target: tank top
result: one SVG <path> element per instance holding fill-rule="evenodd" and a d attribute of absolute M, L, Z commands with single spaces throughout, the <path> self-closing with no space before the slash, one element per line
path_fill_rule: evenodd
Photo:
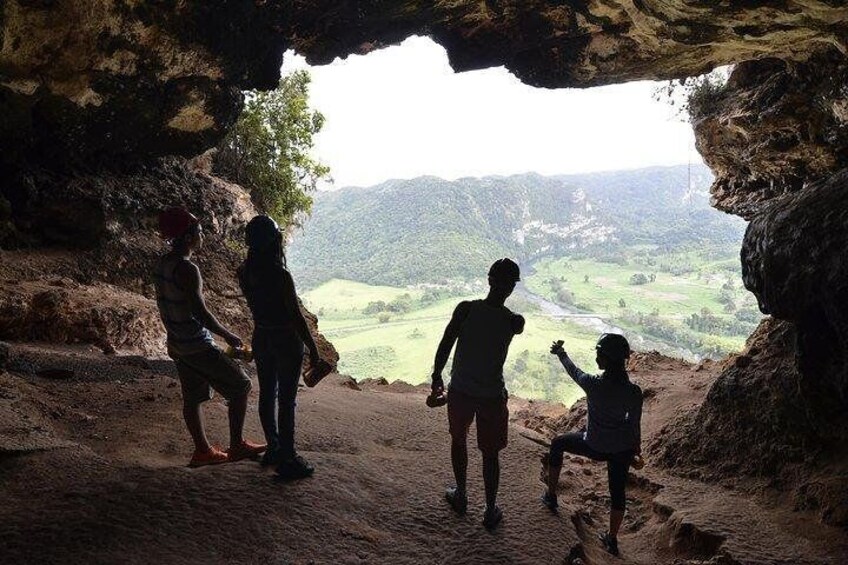
<path fill-rule="evenodd" d="M 293 316 L 285 302 L 286 278 L 290 276 L 281 265 L 271 263 L 257 266 L 248 270 L 246 262 L 240 266 L 237 273 L 240 286 L 251 311 L 256 329 L 273 331 L 293 329 Z"/>
<path fill-rule="evenodd" d="M 187 259 L 169 254 L 161 258 L 157 264 L 154 273 L 157 302 L 161 318 L 167 332 L 167 344 L 169 352 L 179 355 L 185 355 L 202 351 L 215 344 L 211 334 L 196 317 L 192 312 L 188 294 L 179 285 L 176 279 L 176 270 L 182 264 L 191 264 Z"/>
<path fill-rule="evenodd" d="M 491 306 L 483 300 L 470 301 L 469 310 L 459 335 L 452 365 L 450 388 L 471 396 L 481 398 L 502 398 L 505 394 L 503 367 L 514 332 L 512 323 L 513 313 L 504 306 Z"/>

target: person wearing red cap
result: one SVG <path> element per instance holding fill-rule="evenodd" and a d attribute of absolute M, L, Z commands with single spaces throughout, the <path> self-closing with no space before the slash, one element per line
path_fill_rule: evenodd
<path fill-rule="evenodd" d="M 477 419 L 477 444 L 483 456 L 483 473 L 486 501 L 483 524 L 488 529 L 494 529 L 502 520 L 502 513 L 496 502 L 500 475 L 499 452 L 507 446 L 508 415 L 507 398 L 503 374 L 503 368 L 511 341 L 515 335 L 523 332 L 525 322 L 523 317 L 510 311 L 504 304 L 520 279 L 519 265 L 507 258 L 497 260 L 491 267 L 488 274 L 490 289 L 485 299 L 458 303 L 437 350 L 432 378 L 432 390 L 434 395 L 444 394 L 443 370 L 453 347 L 457 343 L 452 365 L 450 386 L 447 396 L 449 430 L 451 437 L 451 456 L 456 485 L 446 491 L 445 498 L 458 515 L 465 514 L 468 504 L 466 491 L 468 458 L 467 437 L 471 423 Z"/>
<path fill-rule="evenodd" d="M 154 273 L 157 302 L 162 320 L 167 330 L 167 349 L 177 368 L 182 389 L 184 420 L 196 447 L 189 466 L 200 466 L 257 457 L 266 447 L 243 439 L 243 428 L 251 382 L 241 368 L 215 344 L 212 333 L 218 335 L 234 348 L 243 348 L 242 340 L 222 325 L 208 310 L 202 294 L 203 281 L 197 265 L 191 261 L 192 254 L 203 246 L 202 226 L 196 217 L 183 208 L 172 208 L 159 215 L 160 234 L 172 247 L 157 263 Z M 230 432 L 230 446 L 226 452 L 210 444 L 206 436 L 201 410 L 202 403 L 211 399 L 213 388 L 227 400 Z"/>

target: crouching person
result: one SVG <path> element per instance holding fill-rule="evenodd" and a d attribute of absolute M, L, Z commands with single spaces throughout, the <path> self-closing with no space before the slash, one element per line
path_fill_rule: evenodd
<path fill-rule="evenodd" d="M 558 507 L 557 486 L 565 452 L 607 463 L 611 508 L 608 532 L 600 536 L 605 548 L 613 555 L 619 555 L 617 535 L 623 519 L 626 501 L 625 494 L 628 471 L 631 464 L 641 465 L 641 433 L 642 391 L 630 381 L 624 365 L 630 354 L 629 344 L 623 335 L 603 333 L 596 346 L 596 362 L 602 373 L 597 376 L 588 375 L 576 366 L 563 348 L 563 341 L 554 342 L 550 352 L 556 355 L 569 375 L 586 393 L 588 411 L 586 432 L 570 432 L 557 437 L 552 442 L 543 475 L 546 475 L 547 489 L 542 498 L 543 504 L 553 511 Z"/>

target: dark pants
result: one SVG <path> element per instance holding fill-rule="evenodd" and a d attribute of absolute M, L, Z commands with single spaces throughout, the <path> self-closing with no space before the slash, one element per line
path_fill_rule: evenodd
<path fill-rule="evenodd" d="M 295 455 L 294 439 L 296 397 L 304 350 L 303 341 L 292 331 L 276 331 L 257 329 L 253 337 L 253 351 L 257 369 L 260 390 L 258 412 L 269 449 L 279 449 L 283 458 L 291 458 Z"/>
<path fill-rule="evenodd" d="M 561 466 L 563 462 L 563 456 L 565 452 L 589 458 L 596 461 L 607 461 L 608 480 L 612 509 L 624 511 L 626 504 L 626 499 L 625 495 L 627 478 L 629 467 L 635 452 L 631 450 L 615 453 L 601 453 L 591 448 L 586 442 L 582 433 L 571 432 L 558 436 L 552 441 L 549 461 L 552 466 Z"/>

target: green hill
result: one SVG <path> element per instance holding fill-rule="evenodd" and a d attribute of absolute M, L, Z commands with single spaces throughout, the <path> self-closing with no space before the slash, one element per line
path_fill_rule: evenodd
<path fill-rule="evenodd" d="M 738 243 L 745 223 L 710 209 L 706 190 L 712 180 L 708 168 L 693 165 L 691 175 L 686 165 L 546 178 L 535 173 L 501 177 L 467 178 L 451 181 L 430 177 L 390 181 L 373 187 L 349 188 L 316 194 L 312 217 L 289 245 L 289 260 L 301 286 L 312 287 L 334 278 L 397 286 L 479 278 L 494 258 L 510 255 L 525 265 L 546 257 L 616 254 L 638 245 L 671 246 Z"/>

